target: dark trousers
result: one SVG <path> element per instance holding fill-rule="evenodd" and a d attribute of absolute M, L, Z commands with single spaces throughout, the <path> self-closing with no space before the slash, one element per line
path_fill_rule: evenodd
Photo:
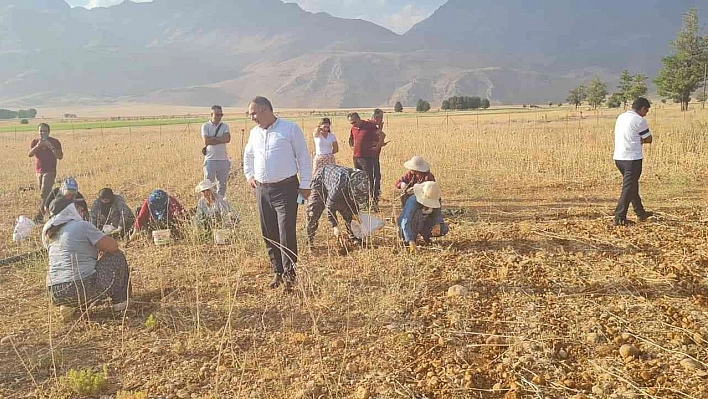
<path fill-rule="evenodd" d="M 354 157 L 353 160 L 355 169 L 361 170 L 365 172 L 369 180 L 369 191 L 372 195 L 375 204 L 378 203 L 378 197 L 376 193 L 376 174 L 375 176 L 376 169 L 377 159 L 373 157 Z"/>
<path fill-rule="evenodd" d="M 379 156 L 374 158 L 374 199 L 377 204 L 380 196 L 381 188 L 381 167 L 380 160 Z"/>
<path fill-rule="evenodd" d="M 615 160 L 616 166 L 623 176 L 622 191 L 615 212 L 615 219 L 625 219 L 631 202 L 636 214 L 640 216 L 646 213 L 641 201 L 639 193 L 639 181 L 642 171 L 642 159 L 638 160 Z"/>
<path fill-rule="evenodd" d="M 299 182 L 296 176 L 274 185 L 257 185 L 256 194 L 262 232 L 274 273 L 281 274 L 294 277 L 298 251 L 296 233 L 298 205 L 297 200 L 299 192 Z"/>

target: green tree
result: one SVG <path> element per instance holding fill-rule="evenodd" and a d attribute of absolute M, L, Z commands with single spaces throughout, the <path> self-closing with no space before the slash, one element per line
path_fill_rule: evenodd
<path fill-rule="evenodd" d="M 586 89 L 584 85 L 580 85 L 569 92 L 569 95 L 566 100 L 569 104 L 574 105 L 576 109 L 578 108 L 587 97 L 587 93 Z"/>
<path fill-rule="evenodd" d="M 481 98 L 477 96 L 476 96 L 469 98 L 469 108 L 473 109 L 474 110 L 481 108 Z"/>
<path fill-rule="evenodd" d="M 637 73 L 632 78 L 632 83 L 626 101 L 632 102 L 638 98 L 645 96 L 648 90 L 647 82 L 647 76 L 643 74 Z"/>
<path fill-rule="evenodd" d="M 630 100 L 630 93 L 632 89 L 633 84 L 633 80 L 632 76 L 629 71 L 625 69 L 622 72 L 620 76 L 618 88 L 619 89 L 619 93 L 622 99 L 622 103 L 626 109 Z"/>
<path fill-rule="evenodd" d="M 489 99 L 485 98 L 482 98 L 481 101 L 481 108 L 484 109 L 488 109 L 490 107 L 490 103 Z"/>
<path fill-rule="evenodd" d="M 403 107 L 400 101 L 399 101 L 395 103 L 394 110 L 396 112 L 403 112 Z"/>
<path fill-rule="evenodd" d="M 625 104 L 625 97 L 619 92 L 615 93 L 614 93 L 608 98 L 607 102 L 607 106 L 610 108 L 618 108 L 623 105 L 624 102 Z"/>
<path fill-rule="evenodd" d="M 599 77 L 597 77 L 589 84 L 587 92 L 587 100 L 589 104 L 593 109 L 597 109 L 605 101 L 607 94 L 607 85 L 601 81 Z"/>
<path fill-rule="evenodd" d="M 445 100 L 442 102 L 441 109 L 444 110 L 450 110 L 450 102 L 449 100 Z"/>
<path fill-rule="evenodd" d="M 416 106 L 416 111 L 419 112 L 427 112 L 429 111 L 431 107 L 429 103 L 429 102 L 422 100 L 424 99 L 419 99 Z"/>
<path fill-rule="evenodd" d="M 683 24 L 677 35 L 676 39 L 671 43 L 672 51 L 670 55 L 662 59 L 663 67 L 658 76 L 654 81 L 657 86 L 658 94 L 680 103 L 682 112 L 688 110 L 691 93 L 702 86 L 704 65 L 708 62 L 708 37 L 700 35 L 697 9 L 690 9 L 683 17 Z"/>

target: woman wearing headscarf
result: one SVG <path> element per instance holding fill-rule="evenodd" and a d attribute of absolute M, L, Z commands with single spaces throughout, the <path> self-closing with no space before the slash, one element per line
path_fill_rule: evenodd
<path fill-rule="evenodd" d="M 421 235 L 426 243 L 430 243 L 432 237 L 440 237 L 445 235 L 449 232 L 449 228 L 443 219 L 441 208 L 441 191 L 437 182 L 426 182 L 413 186 L 413 195 L 406 202 L 401 214 L 398 219 L 399 233 L 408 246 L 411 253 L 415 252 L 416 246 L 417 237 Z"/>
<path fill-rule="evenodd" d="M 154 230 L 170 229 L 175 234 L 179 235 L 179 229 L 184 219 L 184 209 L 177 199 L 169 195 L 164 190 L 156 189 L 143 202 L 138 212 L 133 228 L 133 237 L 142 232 L 150 233 Z"/>
<path fill-rule="evenodd" d="M 340 234 L 336 213 L 340 213 L 345 222 L 345 226 L 350 240 L 360 244 L 359 239 L 354 236 L 351 227 L 352 220 L 356 219 L 360 210 L 368 205 L 370 198 L 368 177 L 364 171 L 336 165 L 325 165 L 314 177 L 311 184 L 312 190 L 308 202 L 306 214 L 307 218 L 307 230 L 308 244 L 312 245 L 314 237 L 319 225 L 319 220 L 322 214 L 326 210 L 328 219 L 333 229 L 333 234 L 339 238 Z"/>
<path fill-rule="evenodd" d="M 43 226 L 42 235 L 43 246 L 48 250 L 49 266 L 46 282 L 52 302 L 63 307 L 62 315 L 72 314 L 75 307 L 84 307 L 92 302 L 106 298 L 111 298 L 114 311 L 122 311 L 127 307 L 129 292 L 129 271 L 127 262 L 116 241 L 109 236 L 105 235 L 90 223 L 82 219 L 78 212 L 75 204 L 71 199 L 60 197 L 51 203 L 49 208 L 50 220 Z"/>
<path fill-rule="evenodd" d="M 84 220 L 89 221 L 89 213 L 88 206 L 83 195 L 78 190 L 78 182 L 72 177 L 67 177 L 60 187 L 54 188 L 46 198 L 44 204 L 45 214 L 46 214 L 51 203 L 57 198 L 62 197 L 73 200 L 76 205 L 77 210 Z"/>
<path fill-rule="evenodd" d="M 238 218 L 235 212 L 232 212 L 229 203 L 216 190 L 217 183 L 213 182 L 206 178 L 196 186 L 195 191 L 200 197 L 198 202 L 194 219 L 195 225 L 199 228 L 209 231 L 213 228 L 231 228 L 238 222 Z"/>
<path fill-rule="evenodd" d="M 122 237 L 129 233 L 135 221 L 135 216 L 132 210 L 127 205 L 123 196 L 115 194 L 110 188 L 104 188 L 99 191 L 98 198 L 93 202 L 90 213 L 90 222 L 100 230 L 107 234 L 116 234 Z"/>

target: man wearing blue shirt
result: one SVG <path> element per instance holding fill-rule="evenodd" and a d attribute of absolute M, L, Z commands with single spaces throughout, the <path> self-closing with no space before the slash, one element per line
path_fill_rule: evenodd
<path fill-rule="evenodd" d="M 251 187 L 255 188 L 262 232 L 275 276 L 269 287 L 276 288 L 284 283 L 286 291 L 291 291 L 295 280 L 295 268 L 298 253 L 296 232 L 298 201 L 298 194 L 305 199 L 309 198 L 312 169 L 311 157 L 302 130 L 295 123 L 278 118 L 274 114 L 272 105 L 268 99 L 259 96 L 253 99 L 249 105 L 248 112 L 250 118 L 256 125 L 251 131 L 244 153 L 244 174 Z"/>

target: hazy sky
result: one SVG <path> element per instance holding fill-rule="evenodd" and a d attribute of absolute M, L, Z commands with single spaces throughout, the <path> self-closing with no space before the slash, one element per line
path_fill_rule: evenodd
<path fill-rule="evenodd" d="M 428 17 L 436 8 L 445 3 L 446 0 L 286 0 L 286 2 L 297 2 L 303 9 L 314 12 L 323 11 L 339 17 L 365 19 L 386 27 L 398 33 L 403 33 L 416 23 Z M 124 0 L 66 0 L 71 6 L 84 6 L 89 8 L 99 6 L 105 6 L 117 4 Z M 137 1 L 151 1 L 149 0 L 132 0 Z"/>

